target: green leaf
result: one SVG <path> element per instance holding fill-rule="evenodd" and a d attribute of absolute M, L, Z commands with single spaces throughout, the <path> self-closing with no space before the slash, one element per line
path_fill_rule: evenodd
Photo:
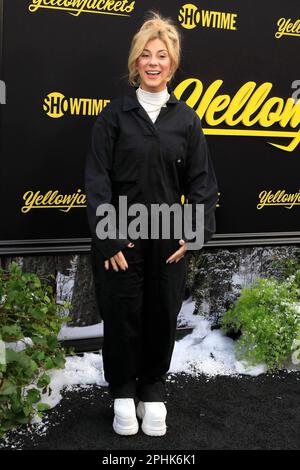
<path fill-rule="evenodd" d="M 39 388 L 43 388 L 50 384 L 51 380 L 50 376 L 46 374 L 43 374 L 38 381 L 37 385 Z"/>
<path fill-rule="evenodd" d="M 46 411 L 50 409 L 50 406 L 48 404 L 44 403 L 39 403 L 37 406 L 37 410 L 40 412 Z"/>
<path fill-rule="evenodd" d="M 4 379 L 4 380 L 1 386 L 0 387 L 0 395 L 11 395 L 16 393 L 18 387 L 7 379 Z"/>
<path fill-rule="evenodd" d="M 47 338 L 46 338 L 42 336 L 33 335 L 31 338 L 34 344 L 35 343 L 37 345 L 46 345 L 47 343 Z"/>
<path fill-rule="evenodd" d="M 23 412 L 26 417 L 30 416 L 33 410 L 32 405 L 32 404 L 29 399 L 29 401 L 26 402 L 23 406 Z"/>
<path fill-rule="evenodd" d="M 37 277 L 34 281 L 34 287 L 39 288 L 41 287 L 41 283 L 39 279 Z"/>
<path fill-rule="evenodd" d="M 65 362 L 66 362 L 64 357 L 61 357 L 59 356 L 54 358 L 53 363 L 54 367 L 59 368 L 64 368 L 65 364 Z"/>
<path fill-rule="evenodd" d="M 42 310 L 41 308 L 36 308 L 34 309 L 33 309 L 31 313 L 33 318 L 37 319 L 38 320 L 43 320 L 45 318 L 45 314 Z"/>
<path fill-rule="evenodd" d="M 52 369 L 54 366 L 52 359 L 49 357 L 48 357 L 45 362 L 44 365 L 46 370 Z"/>
<path fill-rule="evenodd" d="M 53 350 L 58 346 L 58 340 L 56 336 L 52 335 L 47 337 L 47 343 L 50 349 Z"/>
<path fill-rule="evenodd" d="M 30 358 L 26 353 L 26 351 L 22 351 L 18 352 L 13 350 L 14 349 L 7 348 L 6 351 L 6 363 L 9 364 L 14 362 L 17 363 L 24 368 L 26 368 L 30 367 L 31 363 L 31 359 Z"/>
<path fill-rule="evenodd" d="M 31 416 L 24 416 L 23 412 L 22 414 L 16 415 L 14 421 L 19 424 L 26 424 L 30 423 L 31 419 Z"/>
<path fill-rule="evenodd" d="M 21 327 L 17 324 L 13 324 L 15 325 L 8 325 L 2 326 L 1 331 L 0 329 L 1 336 L 4 341 L 17 341 L 23 338 L 25 336 L 22 332 Z"/>
<path fill-rule="evenodd" d="M 27 401 L 31 404 L 35 403 L 39 401 L 41 397 L 40 392 L 38 389 L 34 388 L 32 389 L 30 389 L 27 394 Z"/>
<path fill-rule="evenodd" d="M 41 361 L 45 359 L 45 352 L 43 351 L 37 351 L 34 356 L 33 355 L 34 360 L 39 361 Z"/>

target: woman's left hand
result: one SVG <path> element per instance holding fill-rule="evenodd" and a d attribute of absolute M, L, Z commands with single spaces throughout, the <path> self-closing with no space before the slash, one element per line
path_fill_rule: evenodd
<path fill-rule="evenodd" d="M 183 239 L 179 240 L 179 244 L 182 246 L 170 256 L 166 261 L 166 263 L 171 263 L 175 261 L 176 263 L 182 258 L 183 258 L 187 249 L 186 247 L 186 243 Z"/>

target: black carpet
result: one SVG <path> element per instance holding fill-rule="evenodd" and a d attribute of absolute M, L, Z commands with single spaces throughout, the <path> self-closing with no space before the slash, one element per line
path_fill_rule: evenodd
<path fill-rule="evenodd" d="M 9 441 L 0 441 L 3 449 L 16 448 L 26 450 L 70 450 L 74 449 L 89 450 L 164 450 L 263 449 L 300 449 L 299 425 L 300 421 L 299 390 L 300 372 L 282 372 L 274 375 L 269 374 L 256 377 L 243 376 L 235 377 L 218 376 L 208 380 L 206 376 L 194 377 L 184 374 L 171 376 L 167 383 L 167 434 L 162 437 L 151 437 L 144 435 L 141 428 L 136 436 L 117 436 L 112 429 L 113 409 L 111 399 L 105 387 L 91 386 L 83 390 L 63 392 L 63 399 L 57 407 L 47 412 L 47 428 L 45 436 L 25 426 L 9 434 Z"/>

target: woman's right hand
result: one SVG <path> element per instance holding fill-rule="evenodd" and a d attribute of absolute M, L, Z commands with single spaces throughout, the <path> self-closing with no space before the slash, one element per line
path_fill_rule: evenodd
<path fill-rule="evenodd" d="M 121 250 L 108 260 L 105 260 L 104 265 L 105 269 L 108 270 L 111 263 L 112 268 L 116 271 L 119 271 L 119 268 L 125 271 L 127 268 L 128 270 L 128 265 L 126 260 Z M 130 248 L 134 248 L 134 244 L 130 242 L 127 246 Z"/>

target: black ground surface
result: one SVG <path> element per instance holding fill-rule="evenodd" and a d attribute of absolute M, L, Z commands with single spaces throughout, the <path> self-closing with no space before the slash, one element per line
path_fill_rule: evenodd
<path fill-rule="evenodd" d="M 300 449 L 300 435 L 299 431 L 300 417 L 299 394 L 300 372 L 282 372 L 278 374 L 269 374 L 256 377 L 243 376 L 235 377 L 218 376 L 210 379 L 204 376 L 193 377 L 185 374 L 171 375 L 167 383 L 167 434 L 162 437 L 151 437 L 144 435 L 141 429 L 135 436 L 120 436 L 114 433 L 112 426 L 113 412 L 112 401 L 106 387 L 95 386 L 64 392 L 62 401 L 46 415 L 46 429 L 43 435 L 32 427 L 22 427 L 8 435 L 8 439 L 0 441 L 2 449 L 45 450 L 154 450 L 158 449 L 166 450 L 261 449 Z"/>

